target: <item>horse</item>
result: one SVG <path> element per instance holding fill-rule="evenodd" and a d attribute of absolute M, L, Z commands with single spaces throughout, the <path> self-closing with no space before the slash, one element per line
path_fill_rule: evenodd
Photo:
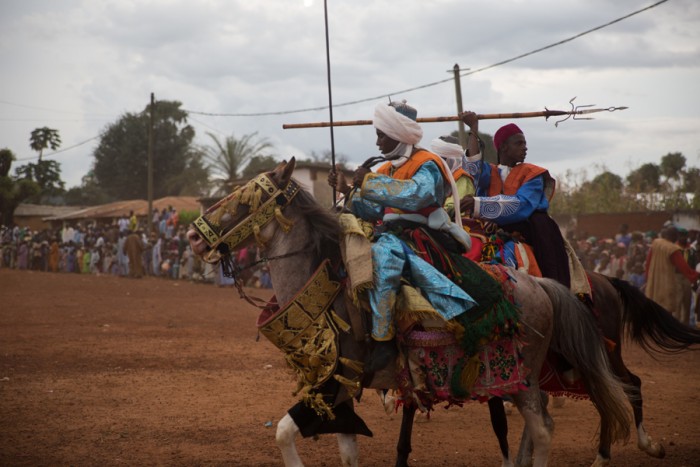
<path fill-rule="evenodd" d="M 650 456 L 656 458 L 665 458 L 665 447 L 659 442 L 655 442 L 648 433 L 643 422 L 643 401 L 641 388 L 642 380 L 626 366 L 622 356 L 622 345 L 625 338 L 639 345 L 650 355 L 671 355 L 691 349 L 691 346 L 700 344 L 700 331 L 678 321 L 666 309 L 644 295 L 640 290 L 624 280 L 586 271 L 591 286 L 597 324 L 607 342 L 612 343 L 608 348 L 608 356 L 613 372 L 625 385 L 629 402 L 632 406 L 637 438 L 637 447 Z M 503 457 L 508 459 L 507 421 L 501 399 L 495 398 L 489 401 L 489 408 L 492 421 Z M 598 467 L 609 465 L 611 460 L 611 441 L 604 426 L 605 421 L 601 420 L 601 432 L 596 459 L 591 466 Z M 526 427 L 523 434 L 515 465 L 528 465 L 532 454 L 532 449 Z"/>
<path fill-rule="evenodd" d="M 390 388 L 391 384 L 382 385 L 362 372 L 367 346 L 367 313 L 353 314 L 351 300 L 338 291 L 340 282 L 331 278 L 343 262 L 339 244 L 340 230 L 337 216 L 323 208 L 292 177 L 296 161 L 292 158 L 289 163 L 283 162 L 271 172 L 261 174 L 214 205 L 195 221 L 187 234 L 193 252 L 210 262 L 223 261 L 224 270 L 232 268 L 225 260 L 233 251 L 255 241 L 262 250 L 268 263 L 277 305 L 284 303 L 285 319 L 276 320 L 281 308 L 273 303 L 263 306 L 258 326 L 277 326 L 278 335 L 265 335 L 286 352 L 286 360 L 298 374 L 300 401 L 277 423 L 276 440 L 286 466 L 303 466 L 294 444 L 297 434 L 306 437 L 326 433 L 336 433 L 343 466 L 358 466 L 357 434 L 371 436 L 371 431 L 353 409 L 353 400 L 359 397 L 363 388 Z M 625 440 L 629 435 L 629 422 L 623 385 L 612 375 L 595 322 L 584 304 L 565 287 L 550 279 L 534 278 L 520 271 L 508 270 L 513 280 L 514 300 L 519 309 L 522 341 L 528 343 L 522 349 L 523 366 L 529 370 L 527 379 L 511 397 L 525 421 L 533 447 L 532 460 L 536 467 L 546 466 L 554 426 L 541 397 L 537 377 L 550 348 L 560 353 L 579 371 L 602 420 L 601 435 L 612 440 Z M 404 407 L 401 430 L 397 446 L 396 466 L 408 466 L 413 418 L 417 407 L 407 401 Z M 309 296 L 322 297 L 323 307 L 317 299 L 310 305 Z M 302 316 L 298 308 L 317 310 Z M 300 348 L 297 332 L 304 333 Z M 513 465 L 504 456 L 503 465 Z"/>

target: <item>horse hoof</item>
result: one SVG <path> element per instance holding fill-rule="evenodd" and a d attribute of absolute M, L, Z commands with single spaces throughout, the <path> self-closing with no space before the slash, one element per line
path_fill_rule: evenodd
<path fill-rule="evenodd" d="M 643 451 L 648 455 L 652 457 L 660 459 L 664 458 L 666 453 L 663 444 L 654 442 L 650 440 L 646 445 L 638 444 L 638 448 Z"/>

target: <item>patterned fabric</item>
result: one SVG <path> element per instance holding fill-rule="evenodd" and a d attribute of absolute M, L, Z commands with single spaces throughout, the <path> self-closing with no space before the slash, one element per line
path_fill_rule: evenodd
<path fill-rule="evenodd" d="M 522 344 L 516 339 L 502 339 L 490 342 L 480 348 L 477 353 L 477 374 L 474 382 L 466 387 L 464 383 L 463 373 L 467 358 L 451 332 L 439 331 L 413 331 L 407 336 L 405 344 L 408 350 L 403 363 L 404 367 L 400 375 L 400 387 L 404 400 L 411 398 L 418 403 L 421 410 L 430 410 L 437 404 L 443 402 L 460 405 L 466 400 L 473 399 L 484 401 L 491 397 L 501 397 L 515 393 L 527 387 L 526 379 L 528 372 L 523 363 Z"/>
<path fill-rule="evenodd" d="M 375 240 L 371 247 L 374 272 L 374 287 L 368 291 L 373 318 L 372 336 L 375 340 L 384 341 L 392 339 L 395 334 L 393 314 L 401 280 L 405 277 L 411 283 L 419 287 L 437 311 L 447 320 L 470 309 L 475 305 L 475 301 L 464 289 L 459 287 L 419 256 L 392 232 L 385 232 L 375 236 Z M 361 220 L 378 221 L 383 218 L 386 208 L 393 208 L 405 211 L 416 212 L 425 209 L 438 209 L 443 203 L 445 195 L 445 188 L 441 169 L 432 161 L 427 161 L 420 166 L 409 180 L 401 180 L 384 175 L 368 175 L 363 184 L 361 195 L 356 194 L 348 201 L 348 206 Z"/>

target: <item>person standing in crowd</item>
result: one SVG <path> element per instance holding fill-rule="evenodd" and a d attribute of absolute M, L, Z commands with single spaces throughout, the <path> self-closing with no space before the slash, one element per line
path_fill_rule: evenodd
<path fill-rule="evenodd" d="M 616 234 L 614 239 L 616 244 L 623 243 L 625 247 L 629 247 L 632 237 L 631 233 L 629 233 L 629 227 L 627 223 L 621 224 L 619 232 Z"/>
<path fill-rule="evenodd" d="M 49 262 L 49 270 L 52 272 L 58 272 L 59 268 L 59 245 L 58 241 L 55 237 L 50 245 Z"/>
<path fill-rule="evenodd" d="M 670 224 L 662 229 L 660 238 L 653 240 L 646 260 L 645 269 L 646 280 L 645 293 L 647 297 L 657 302 L 684 324 L 689 324 L 689 317 L 691 290 L 691 286 L 697 290 L 700 273 L 690 268 L 688 264 L 683 257 L 681 246 L 677 244 L 678 236 L 678 229 Z"/>
<path fill-rule="evenodd" d="M 19 246 L 17 249 L 17 269 L 23 270 L 28 269 L 29 263 L 29 249 L 28 240 L 22 239 L 19 244 Z"/>
<path fill-rule="evenodd" d="M 118 219 L 118 223 L 119 233 L 123 232 L 125 233 L 129 231 L 129 219 L 130 218 L 125 215 L 124 215 Z"/>
<path fill-rule="evenodd" d="M 141 278 L 144 274 L 142 255 L 145 249 L 144 243 L 142 240 L 140 231 L 132 231 L 126 238 L 123 248 L 123 253 L 128 257 L 129 265 L 128 276 L 134 278 Z"/>
<path fill-rule="evenodd" d="M 133 210 L 131 210 L 129 216 L 129 229 L 132 233 L 133 232 L 137 231 L 138 227 L 138 220 L 136 215 Z"/>
<path fill-rule="evenodd" d="M 156 276 L 161 276 L 161 264 L 163 261 L 163 247 L 164 236 L 160 233 L 156 238 L 156 234 L 152 234 L 156 239 L 153 245 L 152 250 L 152 256 L 151 260 L 153 275 Z"/>

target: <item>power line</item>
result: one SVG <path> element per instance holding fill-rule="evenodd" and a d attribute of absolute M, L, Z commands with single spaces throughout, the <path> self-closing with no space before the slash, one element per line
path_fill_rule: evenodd
<path fill-rule="evenodd" d="M 86 140 L 71 146 L 46 154 L 42 155 L 43 158 L 55 155 L 83 145 L 87 143 L 100 137 L 102 135 L 96 135 Z M 37 159 L 40 157 L 38 156 L 32 156 L 34 157 L 21 158 L 15 159 L 18 161 L 23 161 Z"/>
<path fill-rule="evenodd" d="M 490 65 L 486 66 L 460 74 L 461 77 L 471 75 L 513 62 L 526 57 L 566 43 L 624 20 L 667 2 L 669 0 L 660 0 L 652 5 L 645 7 L 601 25 L 590 29 L 565 39 L 514 57 L 500 61 Z M 324 110 L 328 109 L 328 105 L 309 108 L 290 110 L 253 113 L 214 113 L 183 109 L 189 113 L 201 115 L 223 117 L 252 117 L 282 115 Z M 336 104 L 332 107 L 341 107 L 379 100 L 388 96 L 403 94 L 453 81 L 452 77 L 414 87 L 372 97 Z"/>

